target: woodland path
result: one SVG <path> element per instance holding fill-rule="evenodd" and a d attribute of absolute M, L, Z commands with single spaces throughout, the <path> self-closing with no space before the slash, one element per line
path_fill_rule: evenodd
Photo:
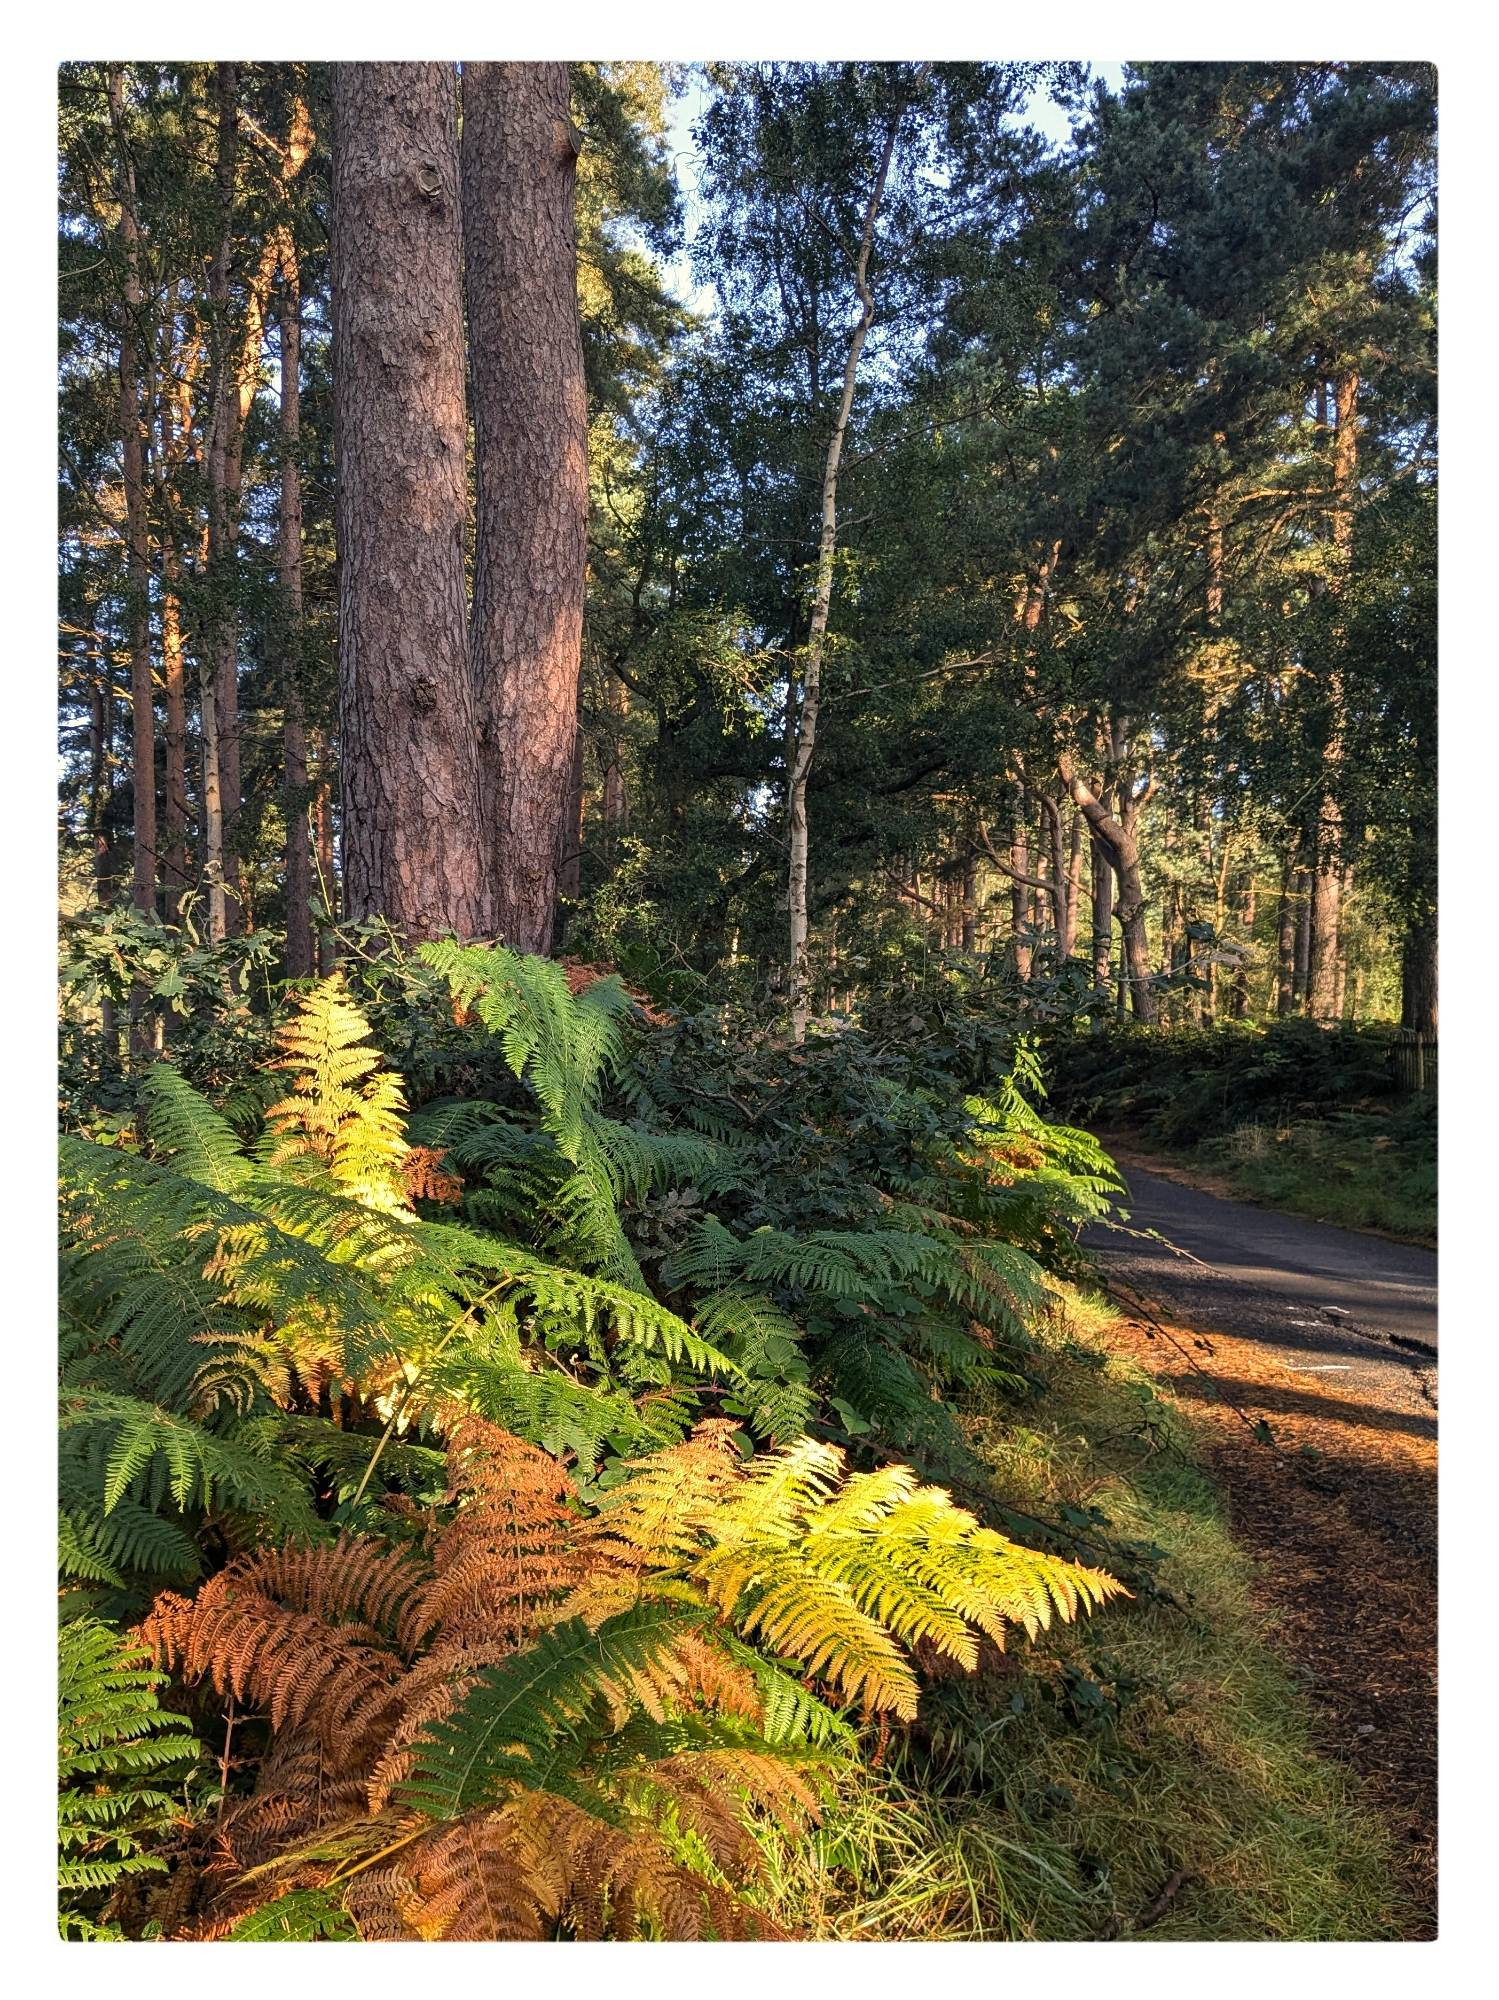
<path fill-rule="evenodd" d="M 1436 1254 L 1228 1199 L 1156 1174 L 1125 1163 L 1131 1228 L 1156 1231 L 1174 1246 L 1096 1229 L 1084 1238 L 1130 1316 L 1117 1330 L 1118 1342 L 1167 1383 L 1200 1427 L 1240 1539 L 1259 1559 L 1259 1601 L 1309 1696 L 1323 1747 L 1359 1770 L 1387 1821 L 1412 1911 L 1410 1936 L 1433 1935 L 1436 1905 Z"/>

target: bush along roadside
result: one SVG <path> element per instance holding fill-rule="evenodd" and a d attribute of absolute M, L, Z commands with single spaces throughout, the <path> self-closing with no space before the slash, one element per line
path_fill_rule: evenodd
<path fill-rule="evenodd" d="M 1420 1243 L 1434 1243 L 1437 1229 L 1437 1102 L 1435 1092 L 1407 1098 L 1396 1095 L 1391 1029 L 1348 1024 L 1332 1028 L 1294 1019 L 1262 1026 L 1228 1023 L 1209 1029 L 1052 1030 L 1041 1039 L 1053 1100 L 1073 1118 L 1206 1170 L 1250 1199 L 1348 1227 L 1376 1230 Z"/>

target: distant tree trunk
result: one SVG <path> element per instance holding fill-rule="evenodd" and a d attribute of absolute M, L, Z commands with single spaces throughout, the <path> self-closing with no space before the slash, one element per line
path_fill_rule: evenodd
<path fill-rule="evenodd" d="M 562 826 L 562 851 L 559 862 L 558 895 L 565 900 L 577 901 L 581 887 L 581 854 L 583 842 L 585 797 L 584 776 L 585 745 L 580 701 L 579 719 L 574 732 L 574 746 L 568 793 L 568 803 Z"/>
<path fill-rule="evenodd" d="M 1115 913 L 1119 922 L 1132 1011 L 1143 1024 L 1153 1025 L 1158 1017 L 1151 983 L 1145 900 L 1141 884 L 1138 839 L 1139 816 L 1154 787 L 1152 779 L 1139 794 L 1126 793 L 1117 816 L 1109 811 L 1087 781 L 1076 771 L 1068 754 L 1063 752 L 1058 759 L 1059 772 L 1097 840 L 1102 842 L 1119 885 Z"/>
<path fill-rule="evenodd" d="M 101 907 L 111 903 L 115 892 L 115 873 L 111 834 L 112 814 L 113 704 L 109 685 L 110 667 L 104 660 L 90 689 L 89 761 L 89 825 L 95 897 Z"/>
<path fill-rule="evenodd" d="M 1058 962 L 1063 965 L 1071 956 L 1075 941 L 1077 893 L 1076 868 L 1079 819 L 1075 810 L 1071 812 L 1072 825 L 1070 835 L 1062 805 L 1047 792 L 1041 792 L 1040 797 L 1047 866 L 1047 894 L 1050 901 Z"/>
<path fill-rule="evenodd" d="M 1241 962 L 1234 976 L 1230 991 L 1230 1018 L 1241 1020 L 1247 1017 L 1249 1002 L 1249 981 L 1247 960 Z M 1257 879 L 1251 864 L 1243 905 L 1242 925 L 1247 949 L 1252 943 L 1257 914 Z"/>
<path fill-rule="evenodd" d="M 1016 973 L 1022 982 L 1030 982 L 1033 966 L 1033 948 L 1031 938 L 1031 891 L 1029 879 L 1030 863 L 1027 827 L 1023 815 L 1023 797 L 1018 801 L 1009 844 L 1008 857 L 1011 886 L 1011 924 L 1012 952 Z"/>
<path fill-rule="evenodd" d="M 1339 934 L 1345 858 L 1342 849 L 1342 814 L 1337 792 L 1343 760 L 1345 690 L 1341 670 L 1335 665 L 1329 676 L 1328 697 L 1332 721 L 1323 765 L 1328 779 L 1320 801 L 1312 891 L 1311 952 L 1308 989 L 1308 1013 L 1316 1020 L 1331 1020 L 1337 1017 L 1337 969 L 1340 955 Z M 1333 437 L 1333 507 L 1331 517 L 1334 565 L 1328 591 L 1340 596 L 1351 571 L 1358 460 L 1357 422 L 1360 381 L 1357 372 L 1350 370 L 1335 385 L 1336 426 Z M 1341 643 L 1341 629 L 1335 629 L 1332 640 L 1335 651 Z"/>
<path fill-rule="evenodd" d="M 1402 1026 L 1435 1037 L 1438 1031 L 1438 930 L 1435 910 L 1428 907 L 1423 909 L 1409 921 L 1402 952 Z"/>
<path fill-rule="evenodd" d="M 281 479 L 279 527 L 280 625 L 283 708 L 283 782 L 286 831 L 286 973 L 291 980 L 314 977 L 315 960 L 311 913 L 312 865 L 307 812 L 308 762 L 302 679 L 304 644 L 302 560 L 303 515 L 300 470 L 300 391 L 301 293 L 296 255 L 289 238 L 283 246 L 280 306 L 280 413 Z"/>
<path fill-rule="evenodd" d="M 788 881 L 790 991 L 793 1041 L 803 1043 L 810 1017 L 810 984 L 808 904 L 809 846 L 807 792 L 819 717 L 821 671 L 831 604 L 837 525 L 837 484 L 855 390 L 859 361 L 874 317 L 875 303 L 868 275 L 876 220 L 895 146 L 900 119 L 899 112 L 891 122 L 866 209 L 853 276 L 861 307 L 845 358 L 841 399 L 824 465 L 818 568 L 798 711 L 795 755 L 788 777 L 789 868 Z"/>
<path fill-rule="evenodd" d="M 1309 967 L 1311 962 L 1314 909 L 1312 890 L 1313 870 L 1300 866 L 1295 875 L 1295 894 L 1297 910 L 1297 927 L 1295 951 L 1295 996 L 1301 1010 L 1305 1012 L 1309 993 Z"/>
<path fill-rule="evenodd" d="M 225 849 L 225 815 L 237 813 L 237 788 L 226 785 L 229 767 L 238 763 L 225 737 L 237 735 L 236 528 L 229 503 L 229 413 L 235 390 L 230 319 L 230 276 L 233 256 L 237 140 L 237 64 L 225 61 L 217 65 L 217 149 L 215 173 L 221 228 L 208 286 L 213 352 L 211 411 L 208 446 L 207 645 L 199 649 L 200 717 L 203 769 L 204 851 L 210 938 L 222 940 L 237 923 L 237 863 Z"/>
<path fill-rule="evenodd" d="M 486 914 L 485 861 L 465 612 L 466 430 L 456 78 L 452 65 L 439 63 L 339 63 L 334 66 L 333 362 L 338 465 L 339 647 L 345 915 L 356 920 L 379 914 L 411 938 L 481 934 Z"/>
<path fill-rule="evenodd" d="M 961 932 L 961 947 L 965 953 L 972 953 L 976 948 L 977 922 L 976 909 L 977 887 L 977 863 L 970 855 L 965 866 L 962 881 Z"/>
<path fill-rule="evenodd" d="M 1295 887 L 1297 872 L 1294 847 L 1282 865 L 1278 908 L 1276 1013 L 1281 1019 L 1295 1012 L 1298 941 L 1300 929 Z"/>
<path fill-rule="evenodd" d="M 336 962 L 336 942 L 330 925 L 338 919 L 338 888 L 333 823 L 330 754 L 325 733 L 321 730 L 314 730 L 310 741 L 316 768 L 312 799 L 312 824 L 314 859 L 320 897 L 327 912 L 329 925 L 320 929 L 318 935 L 318 972 L 325 977 L 333 970 Z"/>
<path fill-rule="evenodd" d="M 1113 872 L 1105 845 L 1099 837 L 1090 833 L 1091 875 L 1091 929 L 1093 985 L 1106 1002 L 1111 990 L 1112 937 L 1112 919 L 1114 892 Z M 1100 785 L 1100 796 L 1107 810 L 1106 795 Z"/>
<path fill-rule="evenodd" d="M 628 804 L 623 760 L 622 725 L 629 713 L 628 689 L 612 673 L 606 677 L 604 705 L 609 732 L 606 745 L 607 759 L 603 780 L 602 815 L 612 854 L 614 840 L 627 824 Z"/>
<path fill-rule="evenodd" d="M 116 151 L 117 184 L 120 208 L 119 231 L 124 253 L 124 278 L 118 361 L 118 406 L 122 451 L 128 573 L 128 614 L 132 716 L 133 902 L 143 913 L 156 910 L 157 832 L 154 689 L 151 648 L 150 569 L 146 490 L 146 447 L 149 400 L 142 383 L 140 318 L 143 302 L 135 176 L 126 128 L 122 67 L 112 64 L 108 74 L 108 103 Z"/>
<path fill-rule="evenodd" d="M 1066 948 L 1062 956 L 1069 959 L 1076 950 L 1079 924 L 1078 917 L 1080 901 L 1084 828 L 1083 816 L 1074 809 L 1071 815 L 1065 901 L 1065 924 Z"/>
<path fill-rule="evenodd" d="M 492 928 L 515 949 L 542 954 L 550 952 L 576 737 L 588 511 L 587 414 L 577 290 L 574 189 L 579 139 L 570 117 L 569 70 L 565 63 L 510 62 L 465 64 L 462 174 L 467 293 L 472 363 L 477 509 L 472 661 L 481 750 L 480 781 L 484 825 L 492 856 Z"/>
<path fill-rule="evenodd" d="M 184 631 L 179 479 L 182 464 L 192 446 L 192 390 L 205 350 L 201 334 L 177 347 L 174 315 L 166 314 L 162 328 L 163 354 L 156 372 L 158 439 L 152 456 L 157 512 L 160 523 L 162 666 L 164 701 L 164 772 L 161 868 L 168 915 L 181 916 L 183 900 L 191 886 L 188 832 L 191 816 L 187 760 L 188 746 L 186 644 Z"/>
<path fill-rule="evenodd" d="M 163 876 L 169 914 L 179 914 L 182 897 L 189 886 L 187 832 L 190 815 L 187 775 L 187 728 L 185 650 L 182 626 L 180 560 L 170 536 L 162 546 L 162 645 L 165 704 L 165 733 Z"/>

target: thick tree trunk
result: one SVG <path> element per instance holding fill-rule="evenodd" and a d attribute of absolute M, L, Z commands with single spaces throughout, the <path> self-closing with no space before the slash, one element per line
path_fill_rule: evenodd
<path fill-rule="evenodd" d="M 113 64 L 108 75 L 108 102 L 116 153 L 116 174 L 120 208 L 119 232 L 125 258 L 118 364 L 118 408 L 122 451 L 128 573 L 128 615 L 132 722 L 133 860 L 132 895 L 136 907 L 146 913 L 156 910 L 157 848 L 157 806 L 154 693 L 151 650 L 150 572 L 146 485 L 146 447 L 149 401 L 142 380 L 140 233 L 136 204 L 135 176 L 125 123 L 123 69 Z"/>
<path fill-rule="evenodd" d="M 568 65 L 512 62 L 465 65 L 462 173 L 466 275 L 472 362 L 477 504 L 472 660 L 480 744 L 483 817 L 492 855 L 492 928 L 516 950 L 550 952 L 575 746 L 585 578 L 588 496 L 586 395 L 577 293 L 574 193 L 578 137 L 571 120 Z"/>
<path fill-rule="evenodd" d="M 1402 960 L 1402 1026 L 1436 1038 L 1438 1030 L 1438 930 L 1435 910 L 1424 909 L 1410 920 L 1404 941 Z"/>
<path fill-rule="evenodd" d="M 455 71 L 443 63 L 339 63 L 334 68 L 333 360 L 338 467 L 339 646 L 345 915 L 356 920 L 379 914 L 409 938 L 481 934 L 486 914 L 478 768 L 465 617 L 466 440 L 461 237 Z"/>
<path fill-rule="evenodd" d="M 300 394 L 301 296 L 296 254 L 288 238 L 283 247 L 280 307 L 280 417 L 281 477 L 279 535 L 281 676 L 283 699 L 283 783 L 286 832 L 286 973 L 290 979 L 308 979 L 314 976 L 315 962 L 311 914 L 312 865 L 307 811 L 308 761 L 302 682 L 304 642 L 302 562 L 303 513 L 300 468 Z"/>
<path fill-rule="evenodd" d="M 845 359 L 841 399 L 824 465 L 818 569 L 797 716 L 796 750 L 788 778 L 789 865 L 788 869 L 789 965 L 793 1041 L 804 1042 L 811 1010 L 808 907 L 809 830 L 807 811 L 807 786 L 814 755 L 820 703 L 821 671 L 831 604 L 837 525 L 837 485 L 846 433 L 850 419 L 860 358 L 874 317 L 875 301 L 868 274 L 876 220 L 894 150 L 900 119 L 898 113 L 891 123 L 866 209 L 853 276 L 861 307 Z"/>

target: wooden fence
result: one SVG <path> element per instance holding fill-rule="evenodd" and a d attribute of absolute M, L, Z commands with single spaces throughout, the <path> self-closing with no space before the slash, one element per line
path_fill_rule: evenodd
<path fill-rule="evenodd" d="M 1437 1086 L 1438 1054 L 1437 1038 L 1420 1031 L 1402 1029 L 1397 1033 L 1391 1056 L 1397 1091 L 1403 1095 L 1415 1095 L 1435 1090 Z"/>

